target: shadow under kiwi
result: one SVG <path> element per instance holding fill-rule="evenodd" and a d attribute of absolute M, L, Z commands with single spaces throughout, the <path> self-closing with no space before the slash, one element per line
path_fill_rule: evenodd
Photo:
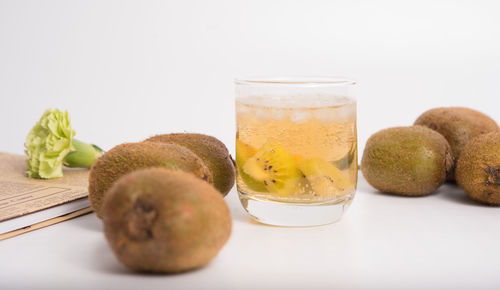
<path fill-rule="evenodd" d="M 102 232 L 102 220 L 98 218 L 96 214 L 94 212 L 90 212 L 81 216 L 75 217 L 75 221 L 76 222 L 72 223 L 75 227 L 78 227 L 85 230 L 95 232 Z"/>
<path fill-rule="evenodd" d="M 417 199 L 424 198 L 428 198 L 432 196 L 437 194 L 438 192 L 437 190 L 429 194 L 421 195 L 405 195 L 393 193 L 386 192 L 374 189 L 369 191 L 371 193 L 377 194 L 378 195 L 405 199 L 410 198 Z"/>
<path fill-rule="evenodd" d="M 448 182 L 443 185 L 438 189 L 439 195 L 442 199 L 452 201 L 457 203 L 471 206 L 482 207 L 493 207 L 490 205 L 486 204 L 475 201 L 468 197 L 465 191 L 461 188 L 455 183 Z"/>
<path fill-rule="evenodd" d="M 231 206 L 229 207 L 233 221 L 244 222 L 242 223 L 261 224 L 257 222 L 244 210 L 244 209 L 241 204 L 238 204 L 238 206 Z"/>
<path fill-rule="evenodd" d="M 102 273 L 117 275 L 133 275 L 137 276 L 158 277 L 170 276 L 177 275 L 175 276 L 196 272 L 204 268 L 204 266 L 180 272 L 165 273 L 159 272 L 146 272 L 134 271 L 122 265 L 114 255 L 112 251 L 103 238 L 102 242 L 98 243 L 94 249 L 92 265 L 93 265 L 92 269 Z"/>
<path fill-rule="evenodd" d="M 110 274 L 127 275 L 134 272 L 130 271 L 125 267 L 120 264 L 112 252 L 106 241 L 104 237 L 99 243 L 95 245 L 92 257 L 92 269 L 97 271 L 106 273 Z"/>
<path fill-rule="evenodd" d="M 256 223 L 246 211 L 241 203 L 238 192 L 235 185 L 231 191 L 224 198 L 227 204 L 231 214 L 232 220 L 234 221 L 246 223 Z"/>

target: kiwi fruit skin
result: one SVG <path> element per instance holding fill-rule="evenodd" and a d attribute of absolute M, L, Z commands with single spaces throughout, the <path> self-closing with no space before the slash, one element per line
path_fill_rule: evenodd
<path fill-rule="evenodd" d="M 456 167 L 456 179 L 459 186 L 464 189 L 469 197 L 480 202 L 491 205 L 500 205 L 500 132 L 493 132 L 478 136 L 468 143 L 462 151 Z"/>
<path fill-rule="evenodd" d="M 104 232 L 109 245 L 120 263 L 132 270 L 144 272 L 173 273 L 186 271 L 206 265 L 215 257 L 228 240 L 231 234 L 232 222 L 229 209 L 221 194 L 211 185 L 188 173 L 160 168 L 149 168 L 135 171 L 120 178 L 109 191 L 105 198 L 103 206 L 103 218 Z"/>
<path fill-rule="evenodd" d="M 162 134 L 151 137 L 146 140 L 150 142 L 171 143 L 178 144 L 189 149 L 199 156 L 205 163 L 213 175 L 214 185 L 222 194 L 224 196 L 226 196 L 235 184 L 235 169 L 234 164 L 226 147 L 221 141 L 214 137 L 202 134 L 194 133 L 173 133 L 171 134 Z"/>
<path fill-rule="evenodd" d="M 443 107 L 429 110 L 420 115 L 413 125 L 420 125 L 425 126 L 438 132 L 446 138 L 451 147 L 451 149 L 455 162 L 459 159 L 461 153 L 466 144 L 478 135 L 500 130 L 498 124 L 490 117 L 478 111 L 469 108 L 461 107 Z M 454 166 L 447 177 L 447 181 L 455 181 Z"/>
<path fill-rule="evenodd" d="M 140 143 L 126 143 L 116 146 L 101 156 L 92 166 L 89 175 L 89 198 L 92 208 L 100 219 L 102 216 L 101 209 L 104 196 L 113 183 L 122 176 L 132 171 L 143 168 L 156 167 L 162 167 L 189 172 L 201 179 L 213 184 L 213 178 L 211 173 L 202 160 L 197 155 L 186 148 L 175 144 L 165 144 L 149 142 L 142 142 Z"/>
<path fill-rule="evenodd" d="M 361 162 L 361 170 L 367 182 L 375 188 L 383 192 L 407 196 L 419 196 L 426 195 L 436 190 L 445 181 L 447 172 L 451 167 L 453 163 L 450 146 L 444 137 L 435 131 L 422 126 L 412 126 L 408 127 L 395 127 L 379 131 L 371 136 L 366 143 Z"/>

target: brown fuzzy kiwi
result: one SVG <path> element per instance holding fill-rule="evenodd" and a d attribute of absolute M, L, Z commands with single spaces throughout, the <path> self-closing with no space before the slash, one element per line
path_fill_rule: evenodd
<path fill-rule="evenodd" d="M 467 143 L 478 135 L 499 130 L 498 124 L 488 116 L 473 109 L 461 107 L 446 107 L 442 108 L 437 108 L 429 110 L 420 115 L 414 124 L 428 127 L 442 134 L 447 140 L 451 147 L 452 152 L 455 162 L 459 159 L 461 152 Z M 451 181 L 455 180 L 454 165 L 446 180 Z"/>
<path fill-rule="evenodd" d="M 468 143 L 463 150 L 457 163 L 456 172 L 456 178 L 458 185 L 464 189 L 470 198 L 491 205 L 500 205 L 500 132 L 493 132 L 478 136 Z"/>
<path fill-rule="evenodd" d="M 171 134 L 167 134 L 157 135 L 149 138 L 145 141 L 167 143 L 173 143 L 181 145 L 189 149 L 199 156 L 205 163 L 212 173 L 214 181 L 214 185 L 225 197 L 234 185 L 235 181 L 235 168 L 229 153 L 225 145 L 220 141 L 214 137 L 202 134 L 192 133 L 173 133 Z"/>
<path fill-rule="evenodd" d="M 108 151 L 95 162 L 90 171 L 89 176 L 89 199 L 93 209 L 96 213 L 98 217 L 102 217 L 101 209 L 104 196 L 106 192 L 118 178 L 132 171 L 143 168 L 156 167 L 162 167 L 190 172 L 201 179 L 213 184 L 212 175 L 201 159 L 195 154 L 188 149 L 176 144 L 166 144 L 150 142 L 142 142 L 140 143 L 126 143 L 117 146 Z"/>
<path fill-rule="evenodd" d="M 453 163 L 449 145 L 445 138 L 437 132 L 422 126 L 412 126 L 410 127 L 396 127 L 382 130 L 372 135 L 368 140 L 365 147 L 361 163 L 361 170 L 368 183 L 377 189 L 384 192 L 409 196 L 419 196 L 431 193 L 444 183 L 447 172 Z"/>
<path fill-rule="evenodd" d="M 158 272 L 181 272 L 200 267 L 208 263 L 214 258 L 230 237 L 232 224 L 231 216 L 228 207 L 221 194 L 211 185 L 185 172 L 168 170 L 163 168 L 150 168 L 136 171 L 121 177 L 109 191 L 105 198 L 103 206 L 103 222 L 105 235 L 112 250 L 119 261 L 127 267 L 135 271 Z"/>

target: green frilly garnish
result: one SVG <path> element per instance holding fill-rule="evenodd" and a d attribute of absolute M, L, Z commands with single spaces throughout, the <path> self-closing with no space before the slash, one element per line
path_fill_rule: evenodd
<path fill-rule="evenodd" d="M 102 155 L 102 150 L 96 146 L 82 142 L 73 138 L 75 132 L 71 127 L 70 119 L 67 111 L 63 112 L 57 109 L 47 109 L 40 119 L 34 126 L 29 133 L 25 142 L 25 152 L 28 156 L 27 165 L 28 168 L 27 173 L 29 177 L 47 179 L 61 177 L 63 176 L 62 166 L 73 167 L 90 168 L 97 158 Z"/>

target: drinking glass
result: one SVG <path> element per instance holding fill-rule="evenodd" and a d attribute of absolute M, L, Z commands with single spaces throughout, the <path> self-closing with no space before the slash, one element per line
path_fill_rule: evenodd
<path fill-rule="evenodd" d="M 331 223 L 339 220 L 350 204 L 356 191 L 358 167 L 357 158 L 356 101 L 354 95 L 355 82 L 349 79 L 333 77 L 288 77 L 282 78 L 262 77 L 236 79 L 236 120 L 237 126 L 236 139 L 237 189 L 243 208 L 257 221 L 267 224 L 283 226 L 311 226 Z"/>

